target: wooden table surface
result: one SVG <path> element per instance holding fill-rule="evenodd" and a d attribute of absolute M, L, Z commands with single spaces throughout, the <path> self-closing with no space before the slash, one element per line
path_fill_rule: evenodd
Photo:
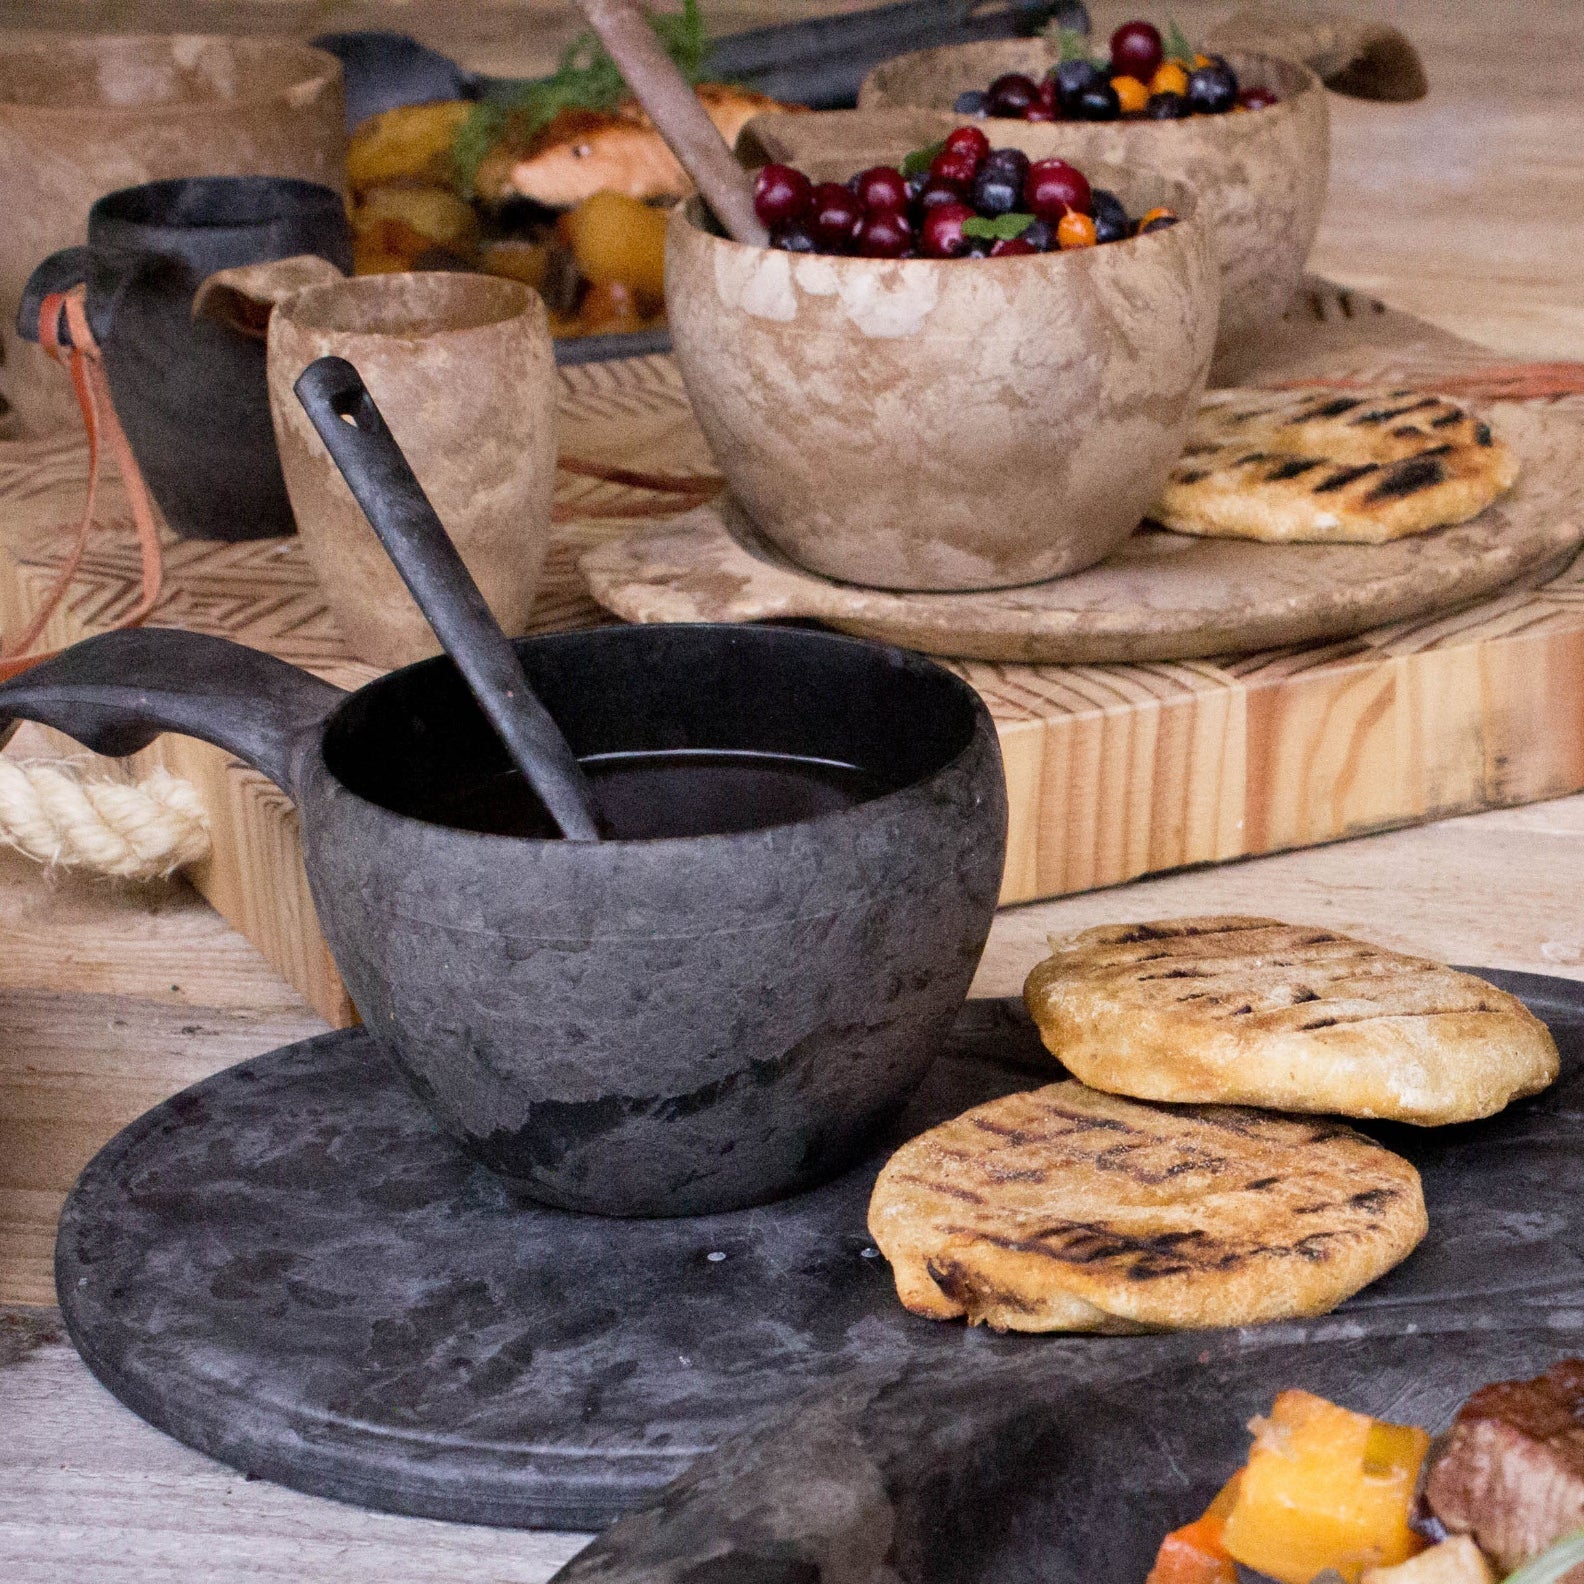
<path fill-rule="evenodd" d="M 288 987 L 182 883 L 142 891 L 43 875 L 22 860 L 0 854 L 0 1579 L 9 1584 L 198 1583 L 242 1578 L 392 1584 L 463 1576 L 479 1584 L 543 1580 L 579 1547 L 581 1536 L 496 1531 L 371 1514 L 244 1479 L 148 1429 L 95 1385 L 64 1341 L 50 1303 L 49 1261 L 55 1215 L 76 1173 L 105 1138 L 153 1103 L 205 1074 L 323 1027 Z M 1386 0 L 1346 7 L 1402 26 L 1422 51 L 1433 86 L 1428 100 L 1406 107 L 1333 99 L 1334 155 L 1331 195 L 1313 267 L 1515 357 L 1584 359 L 1584 99 L 1576 91 L 1584 55 L 1575 0 Z M 1015 994 L 1050 931 L 1190 911 L 1259 911 L 1329 926 L 1455 961 L 1584 977 L 1584 796 L 1003 911 L 997 920 L 974 993 Z M 537 0 L 163 0 L 4 0 L 4 25 L 131 28 L 200 27 L 310 34 L 333 27 L 388 25 L 405 29 L 485 70 L 540 70 L 572 29 L 567 6 Z M 721 27 L 853 6 L 818 0 L 705 0 Z M 1191 33 L 1227 7 L 1180 0 L 1172 8 Z M 1123 18 L 1122 8 L 1092 6 L 1102 28 Z M 26 729 L 8 752 L 28 752 Z"/>

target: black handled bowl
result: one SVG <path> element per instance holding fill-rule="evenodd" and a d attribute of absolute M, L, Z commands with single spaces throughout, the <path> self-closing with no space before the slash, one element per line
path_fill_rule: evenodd
<path fill-rule="evenodd" d="M 785 755 L 860 769 L 873 796 L 832 813 L 727 834 L 575 843 L 462 830 L 421 817 L 507 771 L 505 752 L 450 660 L 423 661 L 347 694 L 276 659 L 220 639 L 159 629 L 94 637 L 0 688 L 0 716 L 45 721 L 104 753 L 127 754 L 169 729 L 219 744 L 260 769 L 298 801 L 311 889 L 336 961 L 361 1014 L 453 1136 L 536 1199 L 565 1208 L 630 1216 L 722 1211 L 786 1195 L 852 1163 L 917 1085 L 966 994 L 996 907 L 1005 843 L 1005 793 L 994 725 L 974 690 L 934 662 L 877 644 L 796 628 L 698 625 L 615 627 L 517 641 L 527 678 L 586 765 L 604 756 L 670 752 Z"/>

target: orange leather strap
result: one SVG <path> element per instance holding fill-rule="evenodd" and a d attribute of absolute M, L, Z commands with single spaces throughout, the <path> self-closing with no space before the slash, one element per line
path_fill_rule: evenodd
<path fill-rule="evenodd" d="M 707 502 L 722 490 L 725 481 L 718 475 L 671 475 L 642 472 L 563 455 L 557 458 L 557 469 L 573 475 L 616 485 L 631 490 L 644 490 L 676 498 L 645 501 L 628 501 L 602 505 L 593 505 L 577 502 L 558 503 L 553 510 L 552 520 L 558 523 L 580 519 L 615 519 L 670 515 L 692 509 Z"/>
<path fill-rule="evenodd" d="M 1505 363 L 1493 362 L 1460 371 L 1420 374 L 1400 378 L 1404 386 L 1473 399 L 1510 400 L 1542 399 L 1584 394 L 1584 362 L 1551 362 Z M 1292 389 L 1313 388 L 1376 388 L 1390 385 L 1400 377 L 1389 375 L 1369 378 L 1322 377 L 1280 382 L 1273 388 Z"/>
<path fill-rule="evenodd" d="M 46 598 L 22 632 L 0 645 L 0 680 L 8 679 L 60 651 L 32 651 L 59 606 L 79 569 L 93 522 L 102 458 L 108 444 L 129 499 L 141 551 L 142 589 L 138 605 L 115 625 L 128 628 L 142 624 L 157 602 L 162 584 L 163 562 L 156 516 L 148 490 L 114 409 L 100 354 L 89 327 L 85 305 L 85 288 L 79 285 L 67 292 L 47 295 L 40 308 L 39 342 L 48 355 L 67 369 L 82 413 L 89 444 L 89 478 L 85 503 L 71 549 Z M 70 335 L 70 346 L 61 341 L 61 324 L 63 317 Z"/>

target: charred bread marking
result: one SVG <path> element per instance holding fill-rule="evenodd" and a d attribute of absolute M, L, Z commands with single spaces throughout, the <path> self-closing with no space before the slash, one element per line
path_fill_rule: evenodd
<path fill-rule="evenodd" d="M 1381 542 L 1468 519 L 1486 508 L 1516 477 L 1516 460 L 1482 420 L 1443 398 L 1415 392 L 1384 392 L 1372 398 L 1330 396 L 1326 393 L 1242 393 L 1214 393 L 1203 405 L 1193 434 L 1153 516 L 1164 526 L 1184 533 L 1297 542 Z"/>
<path fill-rule="evenodd" d="M 1049 1050 L 1078 1078 L 1096 1089 L 1161 1102 L 1247 1105 L 1433 1125 L 1485 1117 L 1555 1081 L 1560 1063 L 1549 1030 L 1515 998 L 1471 975 L 1328 931 L 1250 917 L 1205 917 L 1093 929 L 1052 943 L 1052 954 L 1030 973 L 1024 997 Z"/>
<path fill-rule="evenodd" d="M 892 1265 L 901 1302 L 916 1313 L 1023 1331 L 1124 1331 L 1231 1325 L 1324 1312 L 1405 1257 L 1425 1233 L 1425 1216 L 1418 1176 L 1410 1164 L 1340 1124 L 1225 1107 L 1177 1108 L 1140 1104 L 1065 1082 L 982 1105 L 914 1139 L 897 1151 L 879 1175 L 870 1205 L 869 1232 Z"/>

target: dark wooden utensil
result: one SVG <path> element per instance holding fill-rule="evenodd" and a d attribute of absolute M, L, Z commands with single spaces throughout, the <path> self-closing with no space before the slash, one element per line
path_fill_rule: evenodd
<path fill-rule="evenodd" d="M 738 242 L 763 247 L 769 244 L 769 233 L 754 211 L 752 178 L 738 163 L 694 91 L 665 50 L 643 13 L 628 0 L 580 0 L 581 8 L 643 108 L 728 234 Z"/>
<path fill-rule="evenodd" d="M 521 771 L 565 838 L 577 841 L 599 840 L 598 820 L 589 783 L 559 727 L 530 688 L 517 657 L 354 366 L 344 358 L 322 357 L 307 366 L 293 388 L 353 495 L 428 622 Z"/>

